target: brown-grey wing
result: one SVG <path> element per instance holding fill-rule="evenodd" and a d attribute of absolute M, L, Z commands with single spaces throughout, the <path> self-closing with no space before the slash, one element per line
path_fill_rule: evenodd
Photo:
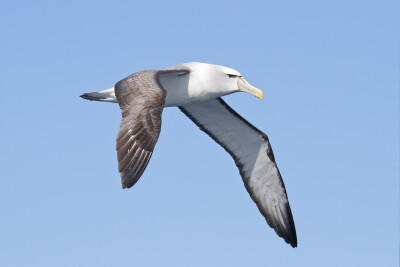
<path fill-rule="evenodd" d="M 292 214 L 287 196 L 285 187 L 280 173 L 276 164 L 272 149 L 267 136 L 244 119 L 231 108 L 220 98 L 217 99 L 195 103 L 179 107 L 183 113 L 189 117 L 200 129 L 206 133 L 225 149 L 234 159 L 242 177 L 245 187 L 261 213 L 265 218 L 270 227 L 274 229 L 277 234 L 293 247 L 297 247 L 297 240 L 295 227 Z"/>
<path fill-rule="evenodd" d="M 115 86 L 115 94 L 122 112 L 122 119 L 118 133 L 116 146 L 118 162 L 118 169 L 121 175 L 122 188 L 130 188 L 136 183 L 143 173 L 148 164 L 159 136 L 161 128 L 161 116 L 164 106 L 167 93 L 162 87 L 159 81 L 159 77 L 160 71 L 149 70 L 135 73 L 120 81 Z"/>

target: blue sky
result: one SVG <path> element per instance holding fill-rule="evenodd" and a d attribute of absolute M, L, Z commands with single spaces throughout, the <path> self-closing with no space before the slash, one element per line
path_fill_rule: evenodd
<path fill-rule="evenodd" d="M 0 160 L 2 168 L 0 192 L 0 238 L 0 266 L 398 266 L 399 234 L 399 2 L 393 1 L 207 1 L 1 1 L 0 6 L 0 59 L 2 103 L 0 107 L 2 131 Z M 145 69 L 157 69 L 189 61 L 197 61 L 224 65 L 239 70 L 249 82 L 264 90 L 264 100 L 240 93 L 224 98 L 230 105 L 257 127 L 268 134 L 287 189 L 296 225 L 299 245 L 296 249 L 291 248 L 270 229 L 245 190 L 238 171 L 229 155 L 202 132 L 175 107 L 164 110 L 162 132 L 149 166 L 134 188 L 122 191 L 117 167 L 115 140 L 120 120 L 120 110 L 116 104 L 88 102 L 78 97 L 81 93 L 106 89 L 131 73 Z"/>

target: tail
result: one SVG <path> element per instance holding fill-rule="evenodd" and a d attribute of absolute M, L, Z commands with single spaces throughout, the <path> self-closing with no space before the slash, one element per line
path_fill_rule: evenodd
<path fill-rule="evenodd" d="M 115 94 L 114 88 L 111 88 L 106 90 L 95 92 L 85 93 L 80 96 L 81 97 L 88 100 L 95 101 L 112 102 L 117 103 L 117 100 Z"/>

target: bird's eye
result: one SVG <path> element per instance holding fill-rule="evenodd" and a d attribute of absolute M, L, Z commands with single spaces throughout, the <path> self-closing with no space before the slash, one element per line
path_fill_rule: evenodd
<path fill-rule="evenodd" d="M 228 74 L 227 74 L 229 78 L 233 78 L 238 77 L 238 75 Z"/>

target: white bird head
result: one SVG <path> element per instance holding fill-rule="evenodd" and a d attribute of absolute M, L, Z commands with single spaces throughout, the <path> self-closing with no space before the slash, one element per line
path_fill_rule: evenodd
<path fill-rule="evenodd" d="M 261 99 L 263 95 L 262 91 L 249 84 L 242 76 L 239 72 L 233 69 L 224 66 L 195 62 L 182 64 L 182 65 L 191 69 L 189 89 L 194 88 L 193 92 L 203 92 L 209 95 L 221 96 L 241 91 L 251 94 Z"/>

